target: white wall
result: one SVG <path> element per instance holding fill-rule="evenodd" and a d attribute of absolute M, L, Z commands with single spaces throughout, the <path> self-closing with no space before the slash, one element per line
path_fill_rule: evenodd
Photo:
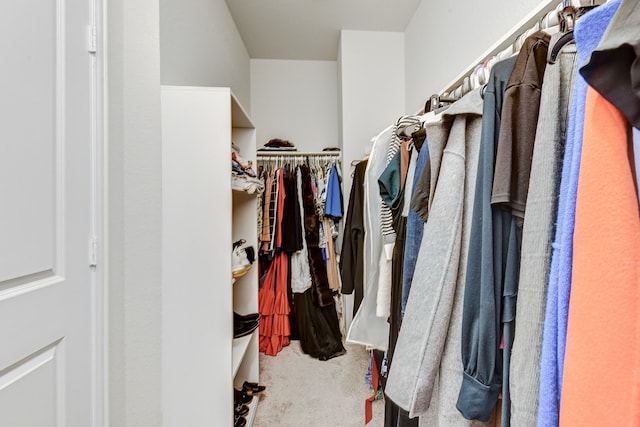
<path fill-rule="evenodd" d="M 499 0 L 474 1 L 464 0 L 435 1 L 423 0 L 417 9 L 405 32 L 406 60 L 406 111 L 413 112 L 419 111 L 431 95 L 441 90 L 465 68 L 539 4 L 540 0 L 522 0 L 506 2 Z"/>
<path fill-rule="evenodd" d="M 354 160 L 362 159 L 371 145 L 371 139 L 405 113 L 405 94 L 403 89 L 405 85 L 404 34 L 395 32 L 358 31 L 342 30 L 340 45 L 340 70 L 341 92 L 343 162 L 345 170 L 345 197 L 348 197 L 351 185 L 350 163 Z"/>
<path fill-rule="evenodd" d="M 339 51 L 339 79 L 341 135 L 343 158 L 344 198 L 347 206 L 351 187 L 351 161 L 362 159 L 371 149 L 371 139 L 405 113 L 405 105 L 404 34 L 395 32 L 355 31 L 342 30 Z M 347 331 L 351 322 L 353 302 L 352 296 L 345 296 L 344 301 L 345 326 Z"/>
<path fill-rule="evenodd" d="M 160 0 L 161 82 L 168 85 L 211 86 L 230 87 L 246 110 L 250 110 L 250 59 L 243 41 L 224 0 Z"/>
<path fill-rule="evenodd" d="M 153 0 L 108 0 L 108 12 L 109 136 L 109 339 L 110 425 L 121 427 L 162 426 L 161 387 L 161 289 L 161 166 L 159 19 L 158 2 Z"/>
<path fill-rule="evenodd" d="M 272 138 L 286 139 L 295 144 L 299 151 L 320 151 L 325 147 L 331 146 L 335 147 L 339 146 L 338 111 L 337 63 L 332 61 L 278 60 L 251 59 L 251 117 L 256 128 L 257 146 L 261 146 Z"/>
<path fill-rule="evenodd" d="M 160 30 L 163 23 L 163 82 L 172 84 L 230 86 L 248 110 L 250 106 L 249 57 L 223 0 L 180 1 L 128 0 L 108 0 L 108 10 L 109 184 L 109 407 L 110 425 L 119 427 L 162 426 L 161 323 L 161 219 L 161 162 L 160 89 L 161 55 Z"/>

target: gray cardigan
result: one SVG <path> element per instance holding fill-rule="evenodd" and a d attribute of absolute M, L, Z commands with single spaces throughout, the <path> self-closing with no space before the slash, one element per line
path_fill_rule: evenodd
<path fill-rule="evenodd" d="M 443 113 L 440 123 L 427 124 L 427 138 L 430 156 L 431 175 L 428 219 L 425 226 L 414 277 L 385 392 L 390 399 L 409 412 L 411 417 L 421 416 L 421 421 L 431 426 L 456 426 L 483 425 L 482 423 L 465 420 L 455 407 L 463 371 L 460 353 L 462 308 L 469 237 L 470 232 L 481 129 L 483 104 L 479 89 L 469 93 Z"/>

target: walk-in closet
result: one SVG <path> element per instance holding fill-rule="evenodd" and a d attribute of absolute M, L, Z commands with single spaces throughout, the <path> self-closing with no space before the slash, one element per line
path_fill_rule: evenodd
<path fill-rule="evenodd" d="M 0 13 L 3 35 L 2 123 L 1 192 L 5 202 L 0 217 L 0 427 L 86 426 L 97 427 L 513 427 L 640 426 L 640 2 L 636 0 L 447 0 L 63 0 L 51 2 L 7 2 Z"/>
<path fill-rule="evenodd" d="M 161 60 L 165 92 L 215 80 L 231 88 L 233 104 L 248 102 L 244 110 L 252 125 L 250 145 L 238 134 L 217 138 L 219 162 L 231 152 L 230 166 L 185 163 L 179 179 L 193 176 L 190 192 L 197 196 L 206 170 L 213 170 L 206 194 L 228 194 L 230 176 L 233 206 L 202 218 L 234 232 L 232 238 L 217 232 L 215 242 L 232 250 L 232 302 L 216 315 L 234 323 L 233 347 L 239 339 L 249 342 L 250 370 L 235 370 L 216 386 L 227 410 L 223 424 L 266 426 L 473 426 L 634 425 L 639 422 L 635 394 L 640 388 L 637 324 L 640 246 L 637 180 L 638 130 L 637 56 L 640 48 L 640 8 L 633 0 L 567 1 L 544 0 L 513 4 L 457 2 L 453 5 L 405 1 L 393 5 L 347 2 L 341 5 L 309 3 L 283 5 L 226 1 L 236 46 L 215 47 L 222 56 L 193 62 L 217 72 L 218 80 L 184 66 L 190 26 L 205 25 L 207 19 L 186 20 L 187 12 L 167 1 L 161 11 Z M 188 154 L 202 114 L 204 130 L 218 122 L 228 127 L 228 114 L 201 111 L 183 103 L 166 117 L 184 129 L 175 136 L 178 150 Z M 321 31 L 330 11 L 341 15 L 340 28 L 329 37 Z M 223 63 L 248 71 L 221 72 Z M 620 374 L 611 376 L 610 366 L 619 366 Z M 230 345 L 230 325 L 223 344 Z"/>

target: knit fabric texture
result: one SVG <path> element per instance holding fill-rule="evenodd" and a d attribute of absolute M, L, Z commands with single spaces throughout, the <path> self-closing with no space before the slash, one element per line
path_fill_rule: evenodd
<path fill-rule="evenodd" d="M 571 287 L 576 198 L 582 146 L 587 84 L 580 74 L 576 74 L 569 117 L 569 127 L 564 155 L 556 224 L 556 229 L 552 253 L 545 317 L 540 373 L 539 409 L 537 423 L 539 427 L 557 426 L 559 422 L 559 405 L 562 388 L 570 291 Z M 578 66 L 586 61 L 599 42 L 607 26 L 620 4 L 620 0 L 612 0 L 588 13 L 577 21 L 574 33 L 578 56 Z"/>

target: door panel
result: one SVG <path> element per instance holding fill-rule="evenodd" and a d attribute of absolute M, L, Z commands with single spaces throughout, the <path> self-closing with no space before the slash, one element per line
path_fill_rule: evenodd
<path fill-rule="evenodd" d="M 60 425 L 57 421 L 58 415 L 63 415 L 65 410 L 61 406 L 64 400 L 57 390 L 64 389 L 64 377 L 61 371 L 60 355 L 61 351 L 59 343 L 56 343 L 4 370 L 0 375 L 0 413 L 6 425 L 13 426 L 29 425 L 46 427 Z"/>
<path fill-rule="evenodd" d="M 95 371 L 92 337 L 95 271 L 88 265 L 89 237 L 95 234 L 92 228 L 92 176 L 91 143 L 93 136 L 92 119 L 96 106 L 92 96 L 92 58 L 87 49 L 87 25 L 92 22 L 92 0 L 0 1 L 0 49 L 3 53 L 3 63 L 0 69 L 0 229 L 0 426 L 40 427 L 45 426 L 89 426 L 93 424 L 93 400 Z"/>
<path fill-rule="evenodd" d="M 0 256 L 4 265 L 0 272 L 0 281 L 19 278 L 32 273 L 53 270 L 54 217 L 54 199 L 55 165 L 52 161 L 56 147 L 56 113 L 56 92 L 63 92 L 56 81 L 56 57 L 65 51 L 58 46 L 56 14 L 56 1 L 27 0 L 18 2 L 0 2 L 0 52 L 4 53 L 0 72 L 0 110 L 2 114 L 0 132 L 1 143 L 0 164 L 0 192 L 4 206 L 12 208 L 0 210 Z"/>

